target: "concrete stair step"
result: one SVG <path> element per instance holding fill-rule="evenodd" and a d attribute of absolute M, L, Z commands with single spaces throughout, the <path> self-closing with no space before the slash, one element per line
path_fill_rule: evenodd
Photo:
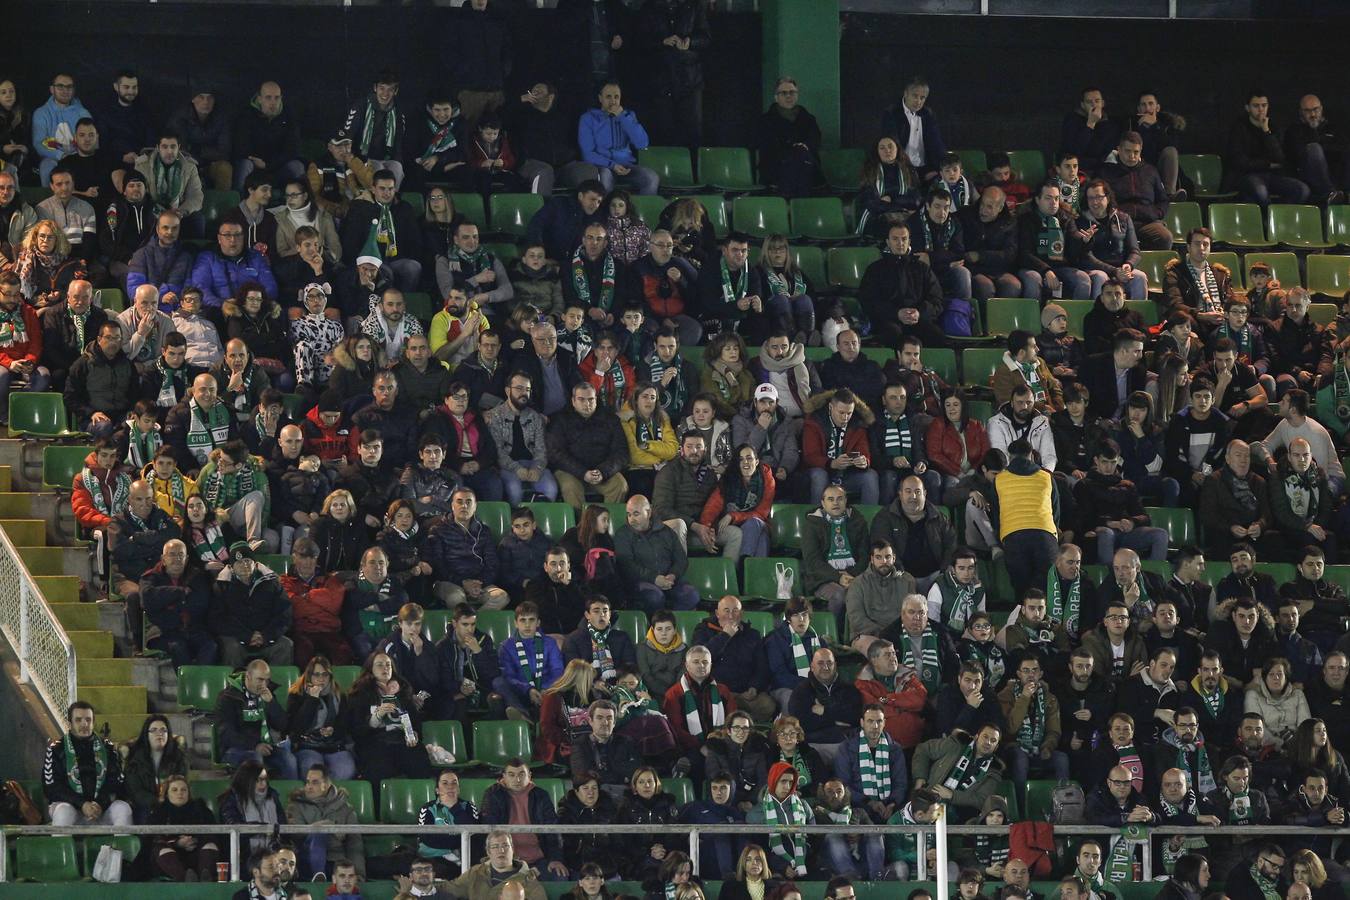
<path fill-rule="evenodd" d="M 95 658 L 112 658 L 114 643 L 112 634 L 106 631 L 93 631 L 76 630 L 67 632 L 75 648 L 77 660 L 82 657 Z"/>
<path fill-rule="evenodd" d="M 33 575 L 72 575 L 87 581 L 91 578 L 92 570 L 89 550 L 83 546 L 76 547 L 62 546 L 20 546 L 20 557 Z"/>
<path fill-rule="evenodd" d="M 46 531 L 47 523 L 41 519 L 7 518 L 0 518 L 0 525 L 14 544 L 21 546 L 42 546 L 47 544 Z"/>
<path fill-rule="evenodd" d="M 96 718 L 95 725 L 96 733 L 102 733 L 105 723 L 110 727 L 110 738 L 116 743 L 130 743 L 138 737 L 143 726 L 146 716 L 145 712 L 109 715 L 98 710 L 96 703 Z"/>
<path fill-rule="evenodd" d="M 80 599 L 80 580 L 73 576 L 35 576 L 35 580 L 45 599 L 50 605 L 67 605 L 94 606 L 94 604 L 81 604 Z"/>
<path fill-rule="evenodd" d="M 11 465 L 0 465 L 0 491 L 5 492 L 9 492 L 13 490 L 13 471 Z"/>
<path fill-rule="evenodd" d="M 92 704 L 96 710 L 107 716 L 139 714 L 143 717 L 147 712 L 145 687 L 139 685 L 121 684 L 86 685 L 80 684 L 78 690 L 80 698 Z"/>
<path fill-rule="evenodd" d="M 58 620 L 66 630 L 91 631 L 100 630 L 100 621 L 101 615 L 98 605 L 94 604 L 73 602 L 49 603 Z"/>
<path fill-rule="evenodd" d="M 117 686 L 121 687 L 134 684 L 133 674 L 134 660 L 127 658 L 77 658 L 77 684 L 82 695 L 87 687 Z"/>
<path fill-rule="evenodd" d="M 37 495 L 24 492 L 2 492 L 0 496 L 0 516 L 20 518 L 25 518 L 33 515 L 34 500 Z"/>

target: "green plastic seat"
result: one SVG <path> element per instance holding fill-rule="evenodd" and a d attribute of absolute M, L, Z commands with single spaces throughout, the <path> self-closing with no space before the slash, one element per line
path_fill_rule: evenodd
<path fill-rule="evenodd" d="M 358 613 L 363 631 L 377 641 L 390 634 L 396 617 L 392 616 L 388 617 L 378 611 L 363 610 Z"/>
<path fill-rule="evenodd" d="M 1014 150 L 1008 152 L 1009 159 L 1013 173 L 1015 179 L 1033 185 L 1043 180 L 1048 171 L 1044 153 L 1039 150 Z"/>
<path fill-rule="evenodd" d="M 645 612 L 641 610 L 619 610 L 614 617 L 614 625 L 627 634 L 634 640 L 635 645 L 640 645 L 644 640 L 650 623 Z"/>
<path fill-rule="evenodd" d="M 510 610 L 491 610 L 483 609 L 478 611 L 476 621 L 476 628 L 490 637 L 498 649 L 504 641 L 510 638 L 514 628 L 514 612 Z"/>
<path fill-rule="evenodd" d="M 1321 211 L 1316 206 L 1304 204 L 1271 204 L 1267 210 L 1267 229 L 1270 240 L 1281 245 L 1306 250 L 1324 250 L 1336 245 L 1324 239 Z"/>
<path fill-rule="evenodd" d="M 1294 581 L 1297 574 L 1297 568 L 1291 563 L 1265 563 L 1257 562 L 1254 567 L 1255 572 L 1270 575 L 1277 585 L 1282 585 Z"/>
<path fill-rule="evenodd" d="M 1192 201 L 1172 202 L 1163 218 L 1164 223 L 1172 234 L 1175 243 L 1184 245 L 1187 233 L 1196 228 L 1203 227 L 1204 223 L 1199 203 Z"/>
<path fill-rule="evenodd" d="M 1345 591 L 1350 592 L 1350 565 L 1327 565 L 1324 571 L 1324 578 L 1330 583 L 1339 586 Z"/>
<path fill-rule="evenodd" d="M 1054 301 L 1064 308 L 1068 318 L 1068 333 L 1080 339 L 1084 339 L 1084 318 L 1094 305 L 1094 301 L 1086 300 L 1070 300 L 1062 299 Z M 930 351 L 925 350 L 925 358 Z"/>
<path fill-rule="evenodd" d="M 570 504 L 562 503 L 535 502 L 526 504 L 534 512 L 539 529 L 546 537 L 555 542 L 561 539 L 565 532 L 576 525 L 575 511 Z"/>
<path fill-rule="evenodd" d="M 521 254 L 520 247 L 515 242 L 482 242 L 482 246 L 502 261 L 503 265 L 507 265 L 512 261 L 519 258 Z"/>
<path fill-rule="evenodd" d="M 818 363 L 828 359 L 834 354 L 828 347 L 808 347 L 804 348 L 804 357 L 809 361 Z"/>
<path fill-rule="evenodd" d="M 284 412 L 294 421 L 299 421 L 307 414 L 312 405 L 308 403 L 304 395 L 291 393 L 282 395 Z"/>
<path fill-rule="evenodd" d="M 1314 303 L 1309 306 L 1308 315 L 1315 323 L 1324 327 L 1329 325 L 1336 320 L 1339 310 L 1338 306 L 1333 303 Z"/>
<path fill-rule="evenodd" d="M 257 558 L 258 562 L 270 569 L 279 576 L 285 574 L 289 573 L 291 565 L 291 557 L 280 554 L 259 554 Z"/>
<path fill-rule="evenodd" d="M 74 476 L 80 472 L 88 455 L 92 450 L 92 446 L 66 446 L 48 445 L 43 448 L 42 482 L 45 488 L 71 490 Z M 18 396 L 25 396 L 22 394 L 11 394 L 11 400 Z"/>
<path fill-rule="evenodd" d="M 493 233 L 524 237 L 531 219 L 543 206 L 544 198 L 538 194 L 528 193 L 497 193 L 490 196 L 490 213 L 491 229 Z"/>
<path fill-rule="evenodd" d="M 1126 308 L 1138 312 L 1146 325 L 1151 327 L 1160 321 L 1161 308 L 1152 300 L 1126 300 Z"/>
<path fill-rule="evenodd" d="M 1270 265 L 1273 277 L 1279 280 L 1285 290 L 1302 285 L 1302 278 L 1297 254 L 1290 251 L 1276 251 L 1274 252 L 1260 252 L 1248 253 L 1243 256 L 1243 282 L 1252 264 L 1259 261 Z"/>
<path fill-rule="evenodd" d="M 638 152 L 638 163 L 655 171 L 660 178 L 660 188 L 671 191 L 695 189 L 701 185 L 695 178 L 690 153 L 686 147 L 652 146 Z"/>
<path fill-rule="evenodd" d="M 37 205 L 52 195 L 52 192 L 49 187 L 37 185 L 21 185 L 19 188 L 19 194 L 23 201 L 32 206 Z"/>
<path fill-rule="evenodd" d="M 760 610 L 745 610 L 742 615 L 742 621 L 745 626 L 751 628 L 762 638 L 776 625 L 778 618 L 771 612 Z"/>
<path fill-rule="evenodd" d="M 804 244 L 790 245 L 790 252 L 795 264 L 812 287 L 822 288 L 828 283 L 828 277 L 826 271 L 825 252 L 822 247 Z"/>
<path fill-rule="evenodd" d="M 709 187 L 722 191 L 749 191 L 758 190 L 764 187 L 755 181 L 752 171 L 750 151 L 742 147 L 700 147 L 697 152 L 698 162 L 698 180 Z"/>
<path fill-rule="evenodd" d="M 861 171 L 866 151 L 856 148 L 820 150 L 821 169 L 827 183 L 834 191 L 857 191 L 861 180 Z"/>
<path fill-rule="evenodd" d="M 698 610 L 678 610 L 673 613 L 675 618 L 677 631 L 686 644 L 690 643 L 696 628 L 709 616 L 706 612 Z"/>
<path fill-rule="evenodd" d="M 299 680 L 300 674 L 299 668 L 295 666 L 274 666 L 270 667 L 270 679 L 279 686 L 281 693 L 286 693 L 295 682 Z"/>
<path fill-rule="evenodd" d="M 488 228 L 489 221 L 482 195 L 477 193 L 449 193 L 455 213 L 463 216 L 469 221 L 479 226 L 480 232 Z"/>
<path fill-rule="evenodd" d="M 1221 264 L 1228 269 L 1232 280 L 1232 284 L 1235 289 L 1242 289 L 1245 284 L 1245 272 L 1240 258 L 1236 252 L 1230 251 L 1212 251 L 1209 256 L 1209 262 Z"/>
<path fill-rule="evenodd" d="M 787 203 L 782 197 L 738 197 L 733 201 L 732 220 L 735 229 L 756 238 L 763 238 L 773 234 L 787 234 L 789 230 L 788 207 Z"/>
<path fill-rule="evenodd" d="M 688 559 L 688 565 L 682 580 L 696 588 L 701 598 L 715 601 L 726 595 L 739 595 L 740 591 L 734 561 L 720 557 L 696 557 Z"/>
<path fill-rule="evenodd" d="M 232 671 L 230 666 L 200 666 L 189 665 L 178 668 L 177 701 L 180 706 L 187 710 L 210 711 L 215 709 L 217 696 L 227 687 L 227 680 Z"/>
<path fill-rule="evenodd" d="M 80 875 L 74 837 L 70 835 L 52 835 L 48 836 L 22 836 L 14 839 L 16 874 L 19 878 L 42 882 L 69 882 L 79 880 Z"/>
<path fill-rule="evenodd" d="M 691 780 L 687 778 L 672 777 L 661 780 L 662 789 L 674 796 L 678 808 L 695 800 L 696 798 Z"/>
<path fill-rule="evenodd" d="M 866 268 L 881 257 L 880 250 L 873 247 L 834 247 L 827 252 L 827 266 L 829 285 L 836 290 L 853 293 L 857 291 Z"/>
<path fill-rule="evenodd" d="M 965 175 L 973 180 L 976 176 L 987 171 L 988 167 L 987 160 L 987 154 L 982 150 L 954 150 L 961 160 L 963 173 Z"/>
<path fill-rule="evenodd" d="M 1307 289 L 1315 295 L 1320 294 L 1337 298 L 1343 298 L 1350 287 L 1350 256 L 1332 255 L 1314 255 L 1307 256 Z"/>
<path fill-rule="evenodd" d="M 352 685 L 359 676 L 361 671 L 361 666 L 353 665 L 333 666 L 332 672 L 334 681 L 343 691 L 349 691 Z"/>
<path fill-rule="evenodd" d="M 1328 241 L 1334 242 L 1337 246 L 1342 247 L 1350 246 L 1350 205 L 1340 204 L 1327 207 L 1325 235 Z"/>
<path fill-rule="evenodd" d="M 204 190 L 202 212 L 206 227 L 207 237 L 214 241 L 216 227 L 224 215 L 238 207 L 241 201 L 241 197 L 239 193 L 233 190 Z"/>
<path fill-rule="evenodd" d="M 1153 526 L 1165 529 L 1169 534 L 1169 546 L 1177 548 L 1198 543 L 1194 511 L 1188 507 L 1179 508 L 1167 507 L 1145 507 L 1144 511 L 1149 515 Z"/>
<path fill-rule="evenodd" d="M 698 200 L 704 207 L 714 228 L 715 235 L 719 238 L 724 238 L 730 233 L 730 224 L 725 199 L 722 194 L 700 194 L 692 195 L 692 199 Z"/>
<path fill-rule="evenodd" d="M 1165 281 L 1165 266 L 1168 261 L 1177 258 L 1177 253 L 1172 250 L 1146 250 L 1140 252 L 1140 262 L 1138 268 L 1146 273 L 1148 280 L 1148 286 L 1151 291 L 1161 291 Z"/>
<path fill-rule="evenodd" d="M 453 620 L 453 610 L 443 609 L 426 609 L 424 613 L 424 632 L 429 635 L 433 642 L 438 641 L 447 635 Z"/>
<path fill-rule="evenodd" d="M 1220 187 L 1222 180 L 1222 158 L 1214 154 L 1180 154 L 1179 159 L 1180 168 L 1191 180 L 1195 187 L 1195 196 L 1200 199 L 1209 200 L 1218 200 L 1236 196 L 1235 192 L 1221 192 Z"/>
<path fill-rule="evenodd" d="M 826 644 L 839 644 L 839 636 L 837 618 L 827 610 L 823 611 L 811 612 L 811 626 Z"/>
<path fill-rule="evenodd" d="M 665 208 L 671 201 L 667 198 L 657 195 L 636 195 L 630 197 L 634 213 L 651 229 L 655 229 Z"/>
<path fill-rule="evenodd" d="M 892 349 L 885 347 L 864 347 L 860 349 L 863 356 L 883 367 L 889 362 L 896 359 L 896 353 Z"/>
<path fill-rule="evenodd" d="M 1267 248 L 1273 246 L 1274 242 L 1266 237 L 1262 221 L 1261 209 L 1257 204 L 1245 203 L 1214 203 L 1209 208 L 1209 220 L 1214 242 L 1238 247 Z"/>
<path fill-rule="evenodd" d="M 529 761 L 533 754 L 530 727 L 526 722 L 502 720 L 481 720 L 473 723 L 472 733 L 474 758 L 481 764 L 503 769 L 508 760 L 517 757 Z"/>
<path fill-rule="evenodd" d="M 980 387 L 988 387 L 995 371 L 1002 363 L 1003 348 L 991 348 L 969 347 L 963 350 L 961 355 L 962 369 L 962 384 Z"/>
<path fill-rule="evenodd" d="M 868 504 L 856 503 L 851 505 L 863 516 L 870 529 L 870 527 L 875 517 L 884 507 L 879 504 Z M 944 508 L 939 507 L 940 510 Z"/>
<path fill-rule="evenodd" d="M 448 720 L 444 721 L 427 721 L 423 723 L 422 730 L 423 743 L 435 743 L 449 751 L 454 755 L 457 765 L 466 764 L 469 760 L 467 747 L 461 722 L 457 720 Z"/>
<path fill-rule="evenodd" d="M 91 875 L 102 847 L 110 845 L 123 853 L 123 866 L 130 865 L 141 852 L 141 838 L 135 835 L 105 835 L 84 837 L 81 841 L 84 872 Z"/>
<path fill-rule="evenodd" d="M 481 809 L 483 797 L 487 789 L 498 783 L 496 779 L 478 777 L 480 778 L 460 778 L 460 796 Z"/>
<path fill-rule="evenodd" d="M 850 236 L 844 217 L 843 207 L 839 197 L 824 197 L 822 198 L 793 198 L 789 204 L 792 230 L 794 235 L 811 240 L 831 241 L 844 239 Z"/>
<path fill-rule="evenodd" d="M 400 198 L 407 203 L 412 209 L 415 215 L 419 220 L 423 218 L 425 214 L 425 198 L 422 193 L 413 191 L 401 191 L 399 194 Z"/>
<path fill-rule="evenodd" d="M 775 550 L 801 550 L 801 537 L 806 516 L 815 508 L 811 505 L 774 503 L 770 511 L 770 524 L 772 536 L 772 543 Z"/>
<path fill-rule="evenodd" d="M 435 783 L 428 779 L 398 779 L 384 779 L 380 786 L 380 822 L 384 824 L 416 824 L 421 807 L 435 798 Z"/>
<path fill-rule="evenodd" d="M 989 335 L 1006 336 L 1015 330 L 1025 330 L 1038 335 L 1041 329 L 1039 301 L 1035 299 L 1019 298 L 991 298 L 986 305 L 986 330 Z"/>
<path fill-rule="evenodd" d="M 744 592 L 746 596 L 773 600 L 777 599 L 777 565 L 786 565 L 792 571 L 792 595 L 803 594 L 799 559 L 784 557 L 747 557 L 744 562 Z"/>
<path fill-rule="evenodd" d="M 477 504 L 477 515 L 491 531 L 496 541 L 500 542 L 503 536 L 509 533 L 511 524 L 509 503 L 502 501 L 482 501 Z"/>
<path fill-rule="evenodd" d="M 9 429 L 12 436 L 31 435 L 39 437 L 58 438 L 85 436 L 85 432 L 74 431 L 69 428 L 69 419 L 62 394 L 55 392 L 32 392 L 15 390 L 10 392 L 8 409 Z"/>
<path fill-rule="evenodd" d="M 438 310 L 435 302 L 430 294 L 425 292 L 406 292 L 405 295 L 406 310 L 408 314 L 414 316 L 425 326 L 429 324 L 432 318 Z"/>
<path fill-rule="evenodd" d="M 100 288 L 95 291 L 94 304 L 109 313 L 118 313 L 124 311 L 127 306 L 127 299 L 125 294 L 120 288 Z"/>
<path fill-rule="evenodd" d="M 1026 785 L 1026 804 L 1025 819 L 1031 821 L 1045 821 L 1052 810 L 1052 794 L 1058 782 L 1052 779 L 1030 779 Z"/>
<path fill-rule="evenodd" d="M 932 348 L 924 347 L 921 353 L 921 358 L 924 365 L 930 368 L 948 384 L 955 384 L 958 380 L 958 369 L 956 351 L 950 348 Z"/>
<path fill-rule="evenodd" d="M 334 782 L 336 786 L 346 790 L 359 824 L 374 824 L 378 821 L 371 783 L 364 780 L 355 779 L 351 780 L 338 780 Z"/>
<path fill-rule="evenodd" d="M 534 784 L 548 794 L 555 808 L 562 802 L 569 788 L 569 783 L 559 778 L 540 778 L 532 780 Z"/>

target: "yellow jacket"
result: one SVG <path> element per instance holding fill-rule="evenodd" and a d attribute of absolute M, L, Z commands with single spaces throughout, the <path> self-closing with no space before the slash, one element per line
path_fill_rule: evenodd
<path fill-rule="evenodd" d="M 620 412 L 621 423 L 628 444 L 630 459 L 630 468 L 654 468 L 675 458 L 678 452 L 679 446 L 675 428 L 666 412 L 658 406 L 656 420 L 658 424 L 659 437 L 648 437 L 645 448 L 639 447 L 636 435 L 637 427 L 637 418 L 631 406 L 626 405 Z"/>
<path fill-rule="evenodd" d="M 160 480 L 155 477 L 153 464 L 147 464 L 141 472 L 141 477 L 153 488 L 155 504 L 169 516 L 180 519 L 185 518 L 185 504 L 187 499 L 197 494 L 198 489 L 195 481 L 175 470 L 176 479 Z"/>

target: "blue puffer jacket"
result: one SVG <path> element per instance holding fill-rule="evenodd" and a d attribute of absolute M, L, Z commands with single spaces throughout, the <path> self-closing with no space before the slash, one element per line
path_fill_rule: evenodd
<path fill-rule="evenodd" d="M 256 281 L 262 285 L 267 298 L 275 300 L 278 292 L 277 284 L 266 258 L 255 249 L 247 249 L 238 258 L 228 259 L 215 250 L 203 252 L 197 258 L 188 283 L 202 289 L 204 306 L 220 308 L 225 300 L 236 297 L 239 287 L 249 281 Z"/>
<path fill-rule="evenodd" d="M 595 166 L 608 168 L 617 165 L 632 166 L 636 164 L 636 151 L 649 147 L 649 137 L 632 110 L 626 110 L 618 116 L 613 116 L 601 109 L 595 108 L 584 113 L 579 121 L 578 140 L 584 161 Z"/>
<path fill-rule="evenodd" d="M 457 584 L 469 579 L 477 579 L 487 586 L 496 582 L 499 568 L 496 544 L 490 531 L 480 519 L 474 518 L 466 528 L 451 520 L 446 520 L 431 529 L 422 548 L 423 559 L 432 565 L 436 580 L 447 580 Z"/>
<path fill-rule="evenodd" d="M 163 247 L 157 239 L 152 238 L 150 242 L 137 249 L 132 255 L 127 276 L 127 295 L 134 296 L 138 286 L 149 283 L 157 287 L 161 297 L 167 292 L 172 292 L 180 295 L 193 268 L 193 252 L 178 240 L 167 248 Z"/>

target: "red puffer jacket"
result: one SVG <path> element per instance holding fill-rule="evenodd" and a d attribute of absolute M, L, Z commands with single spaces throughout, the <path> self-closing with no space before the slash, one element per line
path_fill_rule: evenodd
<path fill-rule="evenodd" d="M 102 528 L 111 521 L 111 516 L 101 513 L 96 506 L 94 494 L 86 482 L 86 474 L 91 474 L 103 501 L 104 507 L 117 514 L 125 509 L 127 492 L 131 482 L 131 473 L 120 464 L 111 471 L 95 467 L 96 457 L 94 452 L 90 452 L 85 460 L 85 468 L 73 477 L 71 502 L 74 515 L 80 526 L 87 529 Z M 119 483 L 121 488 L 121 508 L 115 507 L 114 500 L 118 493 Z"/>
<path fill-rule="evenodd" d="M 925 434 L 925 447 L 930 464 L 944 476 L 959 477 L 962 469 L 963 459 L 968 458 L 972 468 L 977 468 L 991 446 L 985 428 L 977 419 L 969 419 L 964 432 L 966 444 L 963 450 L 960 432 L 944 417 L 934 418 Z"/>
<path fill-rule="evenodd" d="M 345 593 L 344 583 L 335 575 L 319 575 L 311 585 L 295 574 L 287 574 L 280 577 L 281 584 L 293 607 L 293 628 L 296 633 L 335 634 L 342 632 L 341 615 Z"/>

